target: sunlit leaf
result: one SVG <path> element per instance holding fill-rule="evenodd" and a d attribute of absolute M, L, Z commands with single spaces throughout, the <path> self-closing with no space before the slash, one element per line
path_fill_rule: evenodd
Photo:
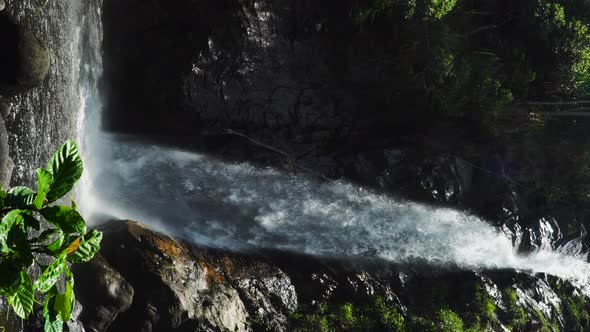
<path fill-rule="evenodd" d="M 100 249 L 100 244 L 103 235 L 102 232 L 96 230 L 92 230 L 82 238 L 81 242 L 76 251 L 67 257 L 68 261 L 75 263 L 82 263 L 90 261 L 94 256 Z"/>
<path fill-rule="evenodd" d="M 54 182 L 53 174 L 45 169 L 40 168 L 36 170 L 38 186 L 37 193 L 36 197 L 34 201 L 34 205 L 37 209 L 41 209 L 45 201 L 47 194 L 50 190 L 50 187 Z"/>
<path fill-rule="evenodd" d="M 54 206 L 50 207 L 47 207 L 39 211 L 47 221 L 59 228 L 66 233 L 86 233 L 86 224 L 84 220 L 78 212 L 68 207 L 64 206 Z"/>
<path fill-rule="evenodd" d="M 20 283 L 19 285 L 11 296 L 7 297 L 7 301 L 11 306 L 16 314 L 23 319 L 25 319 L 31 314 L 33 309 L 34 287 L 31 281 L 30 277 L 26 271 L 21 271 L 20 276 Z"/>
<path fill-rule="evenodd" d="M 5 253 L 11 250 L 8 246 L 7 240 L 8 238 L 8 234 L 10 230 L 14 225 L 16 223 L 22 218 L 20 214 L 21 210 L 16 209 L 11 211 L 6 215 L 3 218 L 0 224 L 0 252 Z"/>
<path fill-rule="evenodd" d="M 65 260 L 65 255 L 61 255 L 51 264 L 47 267 L 35 282 L 35 288 L 42 293 L 49 291 L 56 283 L 59 279 L 64 270 Z"/>
<path fill-rule="evenodd" d="M 63 332 L 63 322 L 60 317 L 58 313 L 54 308 L 55 304 L 55 297 L 58 292 L 56 287 L 54 285 L 48 292 L 45 298 L 45 301 L 43 309 L 43 315 L 45 322 L 44 328 L 44 332 Z"/>
<path fill-rule="evenodd" d="M 5 200 L 5 205 L 13 207 L 24 207 L 32 205 L 35 199 L 35 194 L 32 189 L 24 186 L 18 186 L 13 188 L 8 191 L 7 196 Z"/>
<path fill-rule="evenodd" d="M 66 275 L 66 279 L 65 292 L 62 294 L 56 294 L 54 308 L 59 314 L 61 320 L 66 321 L 70 320 L 74 305 L 75 305 L 75 297 L 73 288 L 74 286 L 74 282 L 73 275 L 69 270 L 66 265 L 64 269 Z"/>
<path fill-rule="evenodd" d="M 62 197 L 73 188 L 74 184 L 80 179 L 83 171 L 83 164 L 76 144 L 71 140 L 66 141 L 52 157 L 48 165 L 48 170 L 53 176 L 54 181 L 46 197 L 47 197 L 48 202 L 52 202 Z"/>

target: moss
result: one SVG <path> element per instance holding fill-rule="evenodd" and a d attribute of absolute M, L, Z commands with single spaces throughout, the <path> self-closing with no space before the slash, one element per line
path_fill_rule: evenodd
<path fill-rule="evenodd" d="M 420 316 L 410 316 L 407 331 L 410 332 L 437 332 L 438 330 L 435 323 L 432 321 Z"/>
<path fill-rule="evenodd" d="M 463 320 L 453 311 L 449 309 L 441 309 L 435 313 L 433 318 L 431 319 L 421 316 L 413 315 L 408 318 L 408 322 L 406 326 L 406 332 L 464 332 L 464 327 Z M 478 326 L 467 330 L 472 332 L 481 331 Z"/>
<path fill-rule="evenodd" d="M 382 297 L 377 297 L 366 303 L 359 305 L 348 302 L 338 305 L 322 305 L 313 307 L 307 306 L 303 306 L 290 316 L 294 331 L 362 331 L 371 330 L 401 332 L 406 330 L 404 317 L 397 308 L 388 304 Z"/>
<path fill-rule="evenodd" d="M 357 320 L 354 314 L 354 309 L 352 304 L 350 303 L 344 303 L 346 304 L 341 305 L 339 309 L 338 314 L 335 318 L 334 320 L 338 321 L 343 328 L 352 328 L 356 325 Z"/>
<path fill-rule="evenodd" d="M 473 310 L 472 314 L 474 317 L 473 321 L 474 325 L 479 325 L 483 323 L 487 323 L 494 322 L 497 320 L 495 313 L 497 309 L 492 297 L 488 293 L 482 285 L 478 284 L 475 289 L 474 298 L 472 305 Z"/>
<path fill-rule="evenodd" d="M 590 325 L 590 315 L 588 311 L 588 307 L 585 298 L 582 296 L 562 296 L 563 312 L 565 317 L 566 323 L 571 330 L 576 331 L 583 331 L 587 330 Z"/>
<path fill-rule="evenodd" d="M 461 318 L 457 314 L 451 310 L 447 309 L 441 309 L 437 314 L 437 323 L 438 331 L 445 332 L 463 332 L 463 322 Z"/>
<path fill-rule="evenodd" d="M 473 326 L 468 328 L 463 331 L 467 332 L 485 332 L 489 330 L 487 329 L 482 327 L 478 325 L 477 326 Z"/>
<path fill-rule="evenodd" d="M 405 322 L 404 318 L 400 312 L 396 308 L 388 306 L 382 297 L 378 297 L 374 300 L 373 307 L 381 324 L 386 327 L 393 331 L 403 331 L 404 329 Z"/>
<path fill-rule="evenodd" d="M 537 328 L 537 331 L 544 332 L 553 332 L 560 331 L 560 328 L 558 323 L 552 321 L 545 316 L 540 310 L 536 309 L 534 314 L 538 317 L 541 324 L 542 325 Z"/>
<path fill-rule="evenodd" d="M 452 11 L 456 4 L 458 0 L 430 0 L 427 9 L 428 13 L 427 13 L 429 17 L 437 19 L 441 19 Z"/>
<path fill-rule="evenodd" d="M 510 330 L 514 329 L 519 330 L 523 328 L 527 322 L 528 318 L 526 312 L 522 307 L 518 305 L 518 296 L 515 290 L 509 287 L 502 290 L 502 294 L 505 304 L 506 304 L 509 327 Z"/>
<path fill-rule="evenodd" d="M 326 332 L 335 330 L 330 326 L 328 319 L 327 310 L 327 305 L 322 305 L 315 307 L 311 308 L 307 307 L 303 307 L 298 310 L 291 315 L 291 320 L 295 322 L 294 331 L 309 332 L 313 332 L 317 331 Z"/>

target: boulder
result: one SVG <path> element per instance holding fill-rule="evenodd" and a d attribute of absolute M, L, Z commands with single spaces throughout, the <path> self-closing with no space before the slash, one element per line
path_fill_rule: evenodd
<path fill-rule="evenodd" d="M 13 95 L 24 91 L 40 84 L 43 80 L 48 72 L 50 61 L 49 49 L 46 43 L 32 32 L 26 28 L 18 24 L 8 15 L 2 14 L 0 17 L 0 40 L 2 44 L 0 55 L 0 93 L 7 95 Z"/>
<path fill-rule="evenodd" d="M 115 320 L 118 314 L 127 310 L 130 306 L 133 300 L 134 292 L 134 288 L 127 282 L 123 276 L 110 266 L 106 259 L 99 254 L 83 269 L 75 268 L 77 281 L 86 286 L 77 290 L 79 300 L 88 304 L 84 313 L 84 318 L 86 330 L 94 332 L 97 331 L 106 331 L 111 323 Z M 85 299 L 92 299 L 91 303 Z"/>
<path fill-rule="evenodd" d="M 266 296 L 267 292 L 278 291 L 272 286 L 282 284 L 269 279 L 249 284 L 229 272 L 238 267 L 248 270 L 260 265 L 255 262 L 242 266 L 238 257 L 209 251 L 152 231 L 135 222 L 112 222 L 103 227 L 105 233 L 101 253 L 93 263 L 77 266 L 74 273 L 83 277 L 76 283 L 82 304 L 89 309 L 82 315 L 85 328 L 89 331 L 193 331 L 251 331 L 249 320 L 250 316 L 243 299 L 246 293 L 253 302 L 262 302 L 255 296 Z M 264 290 L 252 296 L 257 289 Z"/>
<path fill-rule="evenodd" d="M 0 97 L 0 116 L 5 120 L 6 118 L 10 113 L 12 109 L 12 103 L 3 100 L 1 96 Z"/>
<path fill-rule="evenodd" d="M 420 264 L 402 265 L 384 261 L 323 258 L 285 252 L 267 251 L 236 253 L 204 247 L 149 230 L 137 222 L 117 220 L 101 227 L 105 233 L 101 251 L 92 263 L 75 266 L 77 294 L 84 308 L 81 319 L 86 331 L 278 331 L 334 329 L 339 330 L 398 330 L 405 327 L 409 331 L 441 330 L 447 324 L 460 322 L 466 328 L 490 331 L 501 331 L 513 327 L 515 331 L 566 330 L 587 330 L 590 324 L 584 317 L 590 317 L 589 299 L 572 283 L 551 276 L 509 269 L 473 272 L 446 267 L 425 266 Z"/>

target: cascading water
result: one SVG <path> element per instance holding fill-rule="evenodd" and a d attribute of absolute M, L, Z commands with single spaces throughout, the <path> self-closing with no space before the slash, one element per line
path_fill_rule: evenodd
<path fill-rule="evenodd" d="M 201 244 L 243 251 L 265 248 L 287 250 L 321 256 L 378 258 L 393 262 L 429 264 L 475 270 L 484 269 L 507 268 L 548 273 L 570 280 L 582 286 L 589 285 L 590 267 L 583 257 L 570 256 L 543 248 L 527 256 L 516 254 L 510 238 L 475 216 L 451 209 L 435 208 L 374 193 L 344 182 L 317 182 L 304 176 L 284 174 L 270 169 L 260 169 L 245 163 L 239 164 L 225 163 L 203 155 L 142 143 L 139 139 L 105 133 L 100 130 L 101 105 L 97 85 L 101 64 L 98 51 L 100 28 L 86 25 L 88 43 L 82 42 L 80 90 L 82 94 L 83 119 L 80 123 L 80 137 L 86 169 L 78 194 L 79 205 L 91 221 L 102 217 L 134 219 Z"/>

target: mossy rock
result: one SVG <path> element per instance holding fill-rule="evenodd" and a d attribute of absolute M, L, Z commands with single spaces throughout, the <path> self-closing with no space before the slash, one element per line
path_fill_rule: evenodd
<path fill-rule="evenodd" d="M 13 95 L 22 92 L 38 85 L 42 82 L 48 72 L 50 61 L 49 49 L 46 43 L 32 32 L 16 23 L 12 18 L 5 14 L 0 14 L 0 94 L 7 95 Z"/>

